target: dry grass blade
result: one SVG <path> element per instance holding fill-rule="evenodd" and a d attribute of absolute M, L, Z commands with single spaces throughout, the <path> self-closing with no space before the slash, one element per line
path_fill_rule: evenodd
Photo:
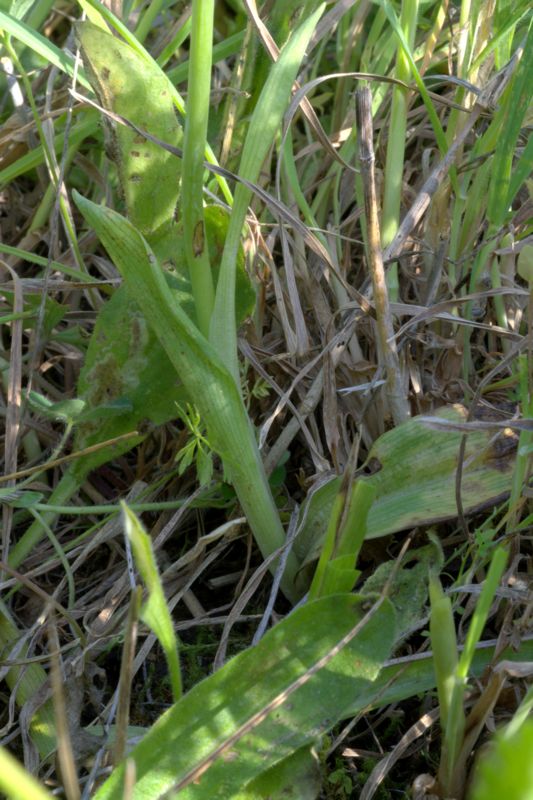
<path fill-rule="evenodd" d="M 399 425 L 407 419 L 410 415 L 407 399 L 403 390 L 403 382 L 398 354 L 394 337 L 394 332 L 382 257 L 377 195 L 375 180 L 375 160 L 373 144 L 372 108 L 372 96 L 368 86 L 356 91 L 356 102 L 359 143 L 359 159 L 363 184 L 368 242 L 369 269 L 371 274 L 376 312 L 376 321 L 379 350 L 379 361 L 385 369 L 387 394 L 390 409 L 395 425 Z"/>
<path fill-rule="evenodd" d="M 113 763 L 117 764 L 124 758 L 126 746 L 131 694 L 131 687 L 133 674 L 132 670 L 137 637 L 138 623 L 142 597 L 142 587 L 137 587 L 132 591 L 126 623 L 120 673 L 115 745 L 113 755 Z"/>
<path fill-rule="evenodd" d="M 466 123 L 454 140 L 448 151 L 439 164 L 434 168 L 422 187 L 403 220 L 393 240 L 383 253 L 383 257 L 386 262 L 393 260 L 399 256 L 406 241 L 412 231 L 420 221 L 428 207 L 432 197 L 436 193 L 444 178 L 452 166 L 463 145 L 479 118 L 488 111 L 492 111 L 509 82 L 520 59 L 520 50 L 518 50 L 509 63 L 502 71 L 492 78 L 480 93 Z"/>
<path fill-rule="evenodd" d="M 14 478 L 9 476 L 17 471 L 17 454 L 19 431 L 21 416 L 22 347 L 22 340 L 23 326 L 22 319 L 15 319 L 12 324 L 11 331 L 11 340 L 5 430 L 4 479 L 9 487 L 14 485 Z M 3 523 L 2 534 L 2 557 L 6 562 L 8 559 L 13 511 L 9 505 L 3 505 L 2 512 Z M 23 308 L 23 299 L 22 286 L 17 274 L 7 263 L 2 262 L 4 267 L 11 274 L 13 281 L 13 293 L 14 297 L 13 310 L 16 315 L 22 314 Z"/>
<path fill-rule="evenodd" d="M 50 609 L 49 616 L 49 638 L 51 649 L 50 659 L 51 663 L 51 673 L 52 693 L 54 705 L 58 740 L 57 745 L 60 768 L 64 787 L 67 800 L 78 800 L 81 796 L 68 721 L 66 701 L 64 691 L 64 679 L 61 668 L 59 653 L 60 649 L 56 623 L 53 613 Z"/>
<path fill-rule="evenodd" d="M 402 756 L 407 748 L 418 738 L 424 735 L 429 728 L 439 719 L 439 709 L 437 708 L 421 717 L 414 725 L 409 728 L 391 752 L 375 766 L 366 782 L 361 794 L 359 800 L 372 800 L 381 783 L 382 783 L 394 765 Z"/>

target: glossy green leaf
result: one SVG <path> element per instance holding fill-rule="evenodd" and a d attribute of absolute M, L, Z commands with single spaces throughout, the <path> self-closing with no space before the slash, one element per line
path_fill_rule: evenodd
<path fill-rule="evenodd" d="M 166 796 L 180 799 L 229 800 L 253 779 L 303 746 L 314 743 L 342 717 L 347 706 L 358 698 L 367 697 L 394 640 L 395 625 L 393 608 L 387 600 L 370 617 L 359 633 L 322 668 L 295 688 L 293 684 L 341 641 L 363 617 L 361 598 L 351 595 L 335 595 L 306 604 L 269 631 L 258 645 L 239 654 L 216 673 L 193 688 L 183 699 L 164 714 L 129 756 L 135 761 L 136 781 L 132 796 L 136 800 L 152 800 Z M 96 793 L 96 800 L 117 800 L 122 797 L 124 769 L 121 765 Z M 207 761 L 212 765 L 195 781 L 193 771 Z M 178 793 L 179 781 L 190 780 Z"/>

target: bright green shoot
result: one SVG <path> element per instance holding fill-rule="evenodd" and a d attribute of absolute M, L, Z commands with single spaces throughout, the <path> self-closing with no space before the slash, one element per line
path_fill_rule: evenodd
<path fill-rule="evenodd" d="M 434 664 L 443 730 L 443 739 L 441 761 L 439 771 L 439 782 L 446 796 L 454 796 L 463 779 L 461 758 L 464 741 L 466 724 L 464 708 L 464 700 L 468 677 L 478 644 L 507 561 L 507 551 L 499 546 L 494 552 L 488 572 L 479 596 L 461 656 L 458 655 L 458 651 L 451 599 L 444 594 L 438 579 L 431 577 L 430 584 L 431 614 L 430 629 Z"/>
<path fill-rule="evenodd" d="M 144 530 L 138 518 L 123 501 L 122 508 L 125 532 L 130 542 L 136 565 L 146 587 L 148 597 L 141 609 L 141 618 L 151 629 L 159 641 L 164 651 L 168 666 L 174 702 L 178 701 L 182 694 L 181 673 L 178 654 L 178 642 L 160 578 L 151 539 Z"/>
<path fill-rule="evenodd" d="M 333 505 L 324 543 L 308 597 L 312 599 L 340 592 L 348 592 L 352 590 L 359 574 L 355 567 L 360 549 L 365 539 L 367 515 L 377 494 L 375 487 L 363 481 L 358 481 L 352 484 L 346 478 L 342 484 Z"/>

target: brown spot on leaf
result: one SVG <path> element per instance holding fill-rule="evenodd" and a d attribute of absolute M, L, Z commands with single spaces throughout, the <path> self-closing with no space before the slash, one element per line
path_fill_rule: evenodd
<path fill-rule="evenodd" d="M 491 444 L 488 454 L 488 458 L 490 462 L 490 466 L 502 472 L 505 472 L 514 469 L 514 458 L 518 445 L 519 436 L 513 430 L 506 428 Z"/>
<path fill-rule="evenodd" d="M 108 80 L 110 76 L 110 72 L 109 68 L 105 67 L 103 67 L 102 70 L 102 76 L 103 80 Z"/>
<path fill-rule="evenodd" d="M 135 150 L 131 150 L 130 153 L 131 156 L 135 158 L 137 158 L 141 156 L 141 154 L 139 151 Z"/>
<path fill-rule="evenodd" d="M 135 173 L 134 173 L 129 177 L 129 181 L 133 183 L 140 183 L 142 179 L 140 175 Z"/>
<path fill-rule="evenodd" d="M 199 220 L 195 226 L 193 237 L 193 251 L 195 257 L 200 257 L 204 250 L 205 235 L 204 228 L 203 220 Z"/>

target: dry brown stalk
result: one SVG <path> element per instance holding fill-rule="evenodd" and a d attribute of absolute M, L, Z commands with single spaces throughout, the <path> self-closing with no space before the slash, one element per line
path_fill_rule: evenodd
<path fill-rule="evenodd" d="M 360 168 L 363 186 L 368 246 L 368 262 L 372 281 L 376 315 L 378 354 L 379 362 L 385 370 L 387 397 L 394 424 L 398 425 L 405 421 L 410 415 L 407 398 L 402 389 L 402 379 L 384 270 L 375 180 L 375 158 L 373 146 L 373 131 L 371 105 L 372 100 L 371 91 L 367 86 L 356 91 L 356 110 Z"/>

